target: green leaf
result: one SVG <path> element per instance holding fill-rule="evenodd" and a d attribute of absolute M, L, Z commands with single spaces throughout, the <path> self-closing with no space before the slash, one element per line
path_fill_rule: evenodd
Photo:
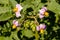
<path fill-rule="evenodd" d="M 51 0 L 51 1 L 48 5 L 48 9 L 58 14 L 59 14 L 60 10 L 60 6 L 55 0 Z"/>
<path fill-rule="evenodd" d="M 15 40 L 19 40 L 18 36 L 17 35 L 17 31 L 16 31 L 12 32 L 12 33 L 10 37 L 14 38 Z"/>
<path fill-rule="evenodd" d="M 0 4 L 8 4 L 9 2 L 9 0 L 0 0 Z"/>
<path fill-rule="evenodd" d="M 10 23 L 8 22 L 7 21 L 6 26 L 9 28 L 10 27 Z"/>
<path fill-rule="evenodd" d="M 58 40 L 55 38 L 51 39 L 54 40 Z"/>
<path fill-rule="evenodd" d="M 56 21 L 55 21 L 57 24 L 59 17 L 58 19 L 58 15 L 60 15 L 60 6 L 55 0 L 51 0 L 50 4 L 49 2 L 47 9 L 48 7 L 48 10 L 50 10 L 54 12 L 55 14 L 56 12 L 55 17 L 56 15 Z"/>
<path fill-rule="evenodd" d="M 6 37 L 0 36 L 0 40 L 12 40 L 12 38 L 10 37 Z"/>
<path fill-rule="evenodd" d="M 0 15 L 0 21 L 5 21 L 11 18 L 12 17 L 12 13 L 10 12 L 3 14 Z"/>
<path fill-rule="evenodd" d="M 59 29 L 59 26 L 57 26 L 55 27 L 54 25 L 53 30 L 56 31 Z"/>
<path fill-rule="evenodd" d="M 4 13 L 8 12 L 12 9 L 8 9 L 11 7 L 7 7 L 3 6 L 5 7 L 0 7 L 0 15 Z"/>
<path fill-rule="evenodd" d="M 23 30 L 22 32 L 24 36 L 25 36 L 29 38 L 30 38 L 34 36 L 32 31 L 30 30 Z"/>
<path fill-rule="evenodd" d="M 11 6 L 15 7 L 17 3 L 15 0 L 9 0 L 11 5 Z"/>

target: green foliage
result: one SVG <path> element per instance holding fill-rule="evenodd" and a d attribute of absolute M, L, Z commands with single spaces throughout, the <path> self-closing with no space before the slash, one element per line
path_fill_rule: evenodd
<path fill-rule="evenodd" d="M 5 37 L 1 36 L 0 39 L 1 40 L 13 40 L 13 39 L 9 37 Z"/>
<path fill-rule="evenodd" d="M 0 0 L 0 40 L 36 40 L 34 39 L 38 40 L 42 39 L 40 40 L 60 40 L 60 2 L 59 4 L 60 1 L 58 0 L 44 0 L 46 1 L 42 0 Z M 39 11 L 42 7 L 43 6 L 44 6 L 47 5 L 47 10 L 48 8 L 47 12 L 49 13 L 49 16 L 42 19 L 40 19 L 38 14 L 40 13 L 38 13 Z M 19 3 L 23 8 L 24 9 L 20 12 L 21 16 L 22 17 L 16 18 L 18 17 L 14 17 L 16 16 L 14 12 L 13 13 L 13 8 L 14 8 L 17 6 L 15 5 Z M 46 30 L 44 30 L 44 34 L 39 34 L 41 33 L 36 30 L 36 26 L 37 26 L 42 23 L 45 23 L 47 27 L 46 26 Z M 12 29 L 13 23 L 12 23 L 15 18 L 19 23 L 20 24 L 19 27 L 15 28 L 17 29 Z"/>
<path fill-rule="evenodd" d="M 13 17 L 11 12 L 7 12 L 9 13 L 1 14 L 0 19 L 0 21 L 4 21 L 10 19 L 12 17 Z"/>
<path fill-rule="evenodd" d="M 8 4 L 10 2 L 7 0 L 2 0 L 4 1 L 0 0 L 0 4 Z"/>
<path fill-rule="evenodd" d="M 29 38 L 33 37 L 34 35 L 32 31 L 30 30 L 23 30 L 22 33 L 23 35 Z"/>
<path fill-rule="evenodd" d="M 15 0 L 9 0 L 10 6 L 11 6 L 15 7 L 17 3 Z"/>
<path fill-rule="evenodd" d="M 0 0 L 2 1 L 2 2 L 0 8 L 0 21 L 5 21 L 11 18 L 12 17 L 12 13 L 11 6 L 9 5 L 9 1 L 7 0 L 3 0 L 5 1 Z M 7 1 L 8 3 L 6 3 Z M 2 3 L 3 3 L 3 4 L 2 5 Z M 7 4 L 4 4 L 5 3 Z"/>

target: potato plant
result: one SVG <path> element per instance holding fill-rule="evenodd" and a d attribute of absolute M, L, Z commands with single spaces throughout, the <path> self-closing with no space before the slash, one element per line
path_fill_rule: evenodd
<path fill-rule="evenodd" d="M 0 0 L 0 40 L 60 40 L 60 0 Z"/>

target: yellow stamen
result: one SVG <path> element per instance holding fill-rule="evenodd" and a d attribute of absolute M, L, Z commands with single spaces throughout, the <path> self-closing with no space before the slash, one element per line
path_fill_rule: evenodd
<path fill-rule="evenodd" d="M 13 11 L 13 12 L 17 12 L 18 10 L 18 8 L 14 8 Z"/>
<path fill-rule="evenodd" d="M 41 28 L 40 33 L 43 34 L 44 32 L 43 28 L 42 30 Z"/>
<path fill-rule="evenodd" d="M 16 27 L 16 25 L 13 25 L 12 28 L 15 29 Z"/>
<path fill-rule="evenodd" d="M 43 14 L 48 17 L 50 15 L 48 14 L 50 13 L 46 12 Z"/>

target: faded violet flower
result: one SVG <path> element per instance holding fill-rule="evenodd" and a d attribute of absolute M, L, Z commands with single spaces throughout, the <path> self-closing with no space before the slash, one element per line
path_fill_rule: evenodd
<path fill-rule="evenodd" d="M 46 15 L 44 15 L 47 10 L 46 6 L 45 8 L 44 6 L 40 11 L 39 9 L 39 16 L 41 19 Z"/>
<path fill-rule="evenodd" d="M 19 27 L 19 25 L 18 21 L 14 20 L 13 19 L 13 24 L 12 28 L 15 29 L 18 25 Z"/>
<path fill-rule="evenodd" d="M 46 30 L 46 25 L 45 24 L 41 24 L 35 28 L 37 29 L 36 30 L 41 32 L 42 34 L 44 31 L 45 28 Z"/>
<path fill-rule="evenodd" d="M 37 25 L 36 30 L 39 31 L 40 29 L 39 25 L 38 27 Z"/>
<path fill-rule="evenodd" d="M 46 12 L 47 10 L 47 8 L 46 7 L 42 7 L 42 10 L 43 8 Z"/>
<path fill-rule="evenodd" d="M 16 4 L 16 8 L 13 9 L 13 10 L 16 14 L 16 16 L 17 18 L 21 16 L 20 12 L 23 8 L 20 4 Z"/>
<path fill-rule="evenodd" d="M 44 16 L 45 15 L 39 14 L 39 18 L 40 16 L 41 20 Z"/>
<path fill-rule="evenodd" d="M 39 25 L 40 27 L 40 31 L 42 29 L 46 29 L 46 25 L 45 24 L 41 24 Z"/>

